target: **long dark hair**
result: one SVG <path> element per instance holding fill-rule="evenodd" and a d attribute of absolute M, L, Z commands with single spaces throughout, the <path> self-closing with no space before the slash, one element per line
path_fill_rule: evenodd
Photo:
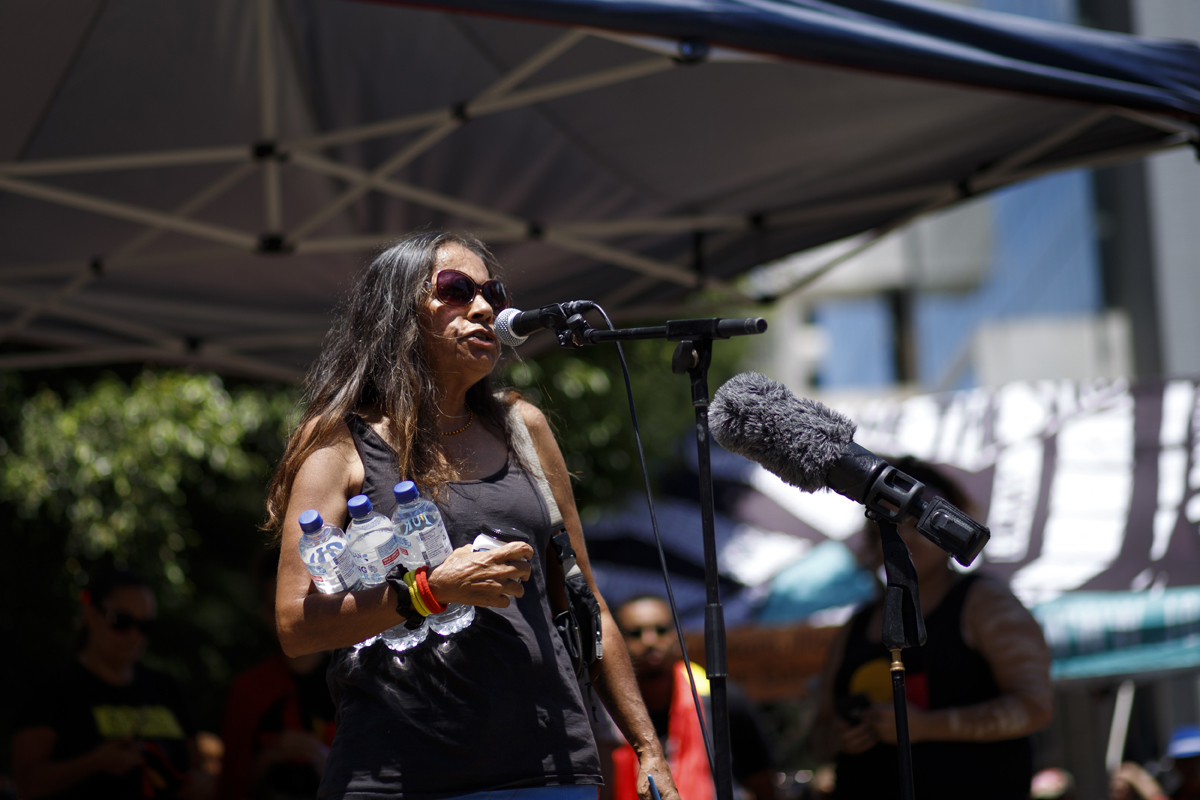
<path fill-rule="evenodd" d="M 376 406 L 386 418 L 387 439 L 395 451 L 397 474 L 435 492 L 454 476 L 436 429 L 435 381 L 421 339 L 421 310 L 430 291 L 427 285 L 441 247 L 455 243 L 478 256 L 493 277 L 499 266 L 484 244 L 473 237 L 441 232 L 425 232 L 406 237 L 376 257 L 359 278 L 339 308 L 320 355 L 305 380 L 305 410 L 272 479 L 267 496 L 267 529 L 280 530 L 295 477 L 306 458 L 333 438 L 348 416 L 363 406 Z M 510 442 L 504 404 L 497 398 L 490 375 L 476 383 L 467 391 L 466 403 L 480 420 Z"/>

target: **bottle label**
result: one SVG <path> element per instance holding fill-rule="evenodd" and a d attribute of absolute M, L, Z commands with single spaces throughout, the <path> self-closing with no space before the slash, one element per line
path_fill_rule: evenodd
<path fill-rule="evenodd" d="M 357 571 L 353 561 L 353 555 L 351 550 L 347 547 L 343 547 L 337 554 L 336 559 L 336 564 L 338 572 L 345 577 L 345 582 L 350 584 L 357 576 Z"/>
<path fill-rule="evenodd" d="M 426 500 L 421 500 L 414 511 L 397 521 L 397 531 L 407 536 L 419 536 L 423 551 L 424 560 L 431 568 L 439 565 L 450 553 L 453 549 L 440 513 L 435 504 Z"/>
<path fill-rule="evenodd" d="M 394 538 L 393 541 L 383 546 L 376 548 L 376 551 L 379 555 L 381 562 L 387 572 L 396 562 L 400 556 L 400 549 L 396 544 Z"/>
<path fill-rule="evenodd" d="M 424 514 L 420 517 L 426 520 L 426 525 L 421 531 L 421 540 L 426 552 L 426 558 L 430 566 L 437 566 L 449 556 L 453 548 L 440 515 Z"/>
<path fill-rule="evenodd" d="M 396 537 L 396 541 L 398 545 L 401 559 L 406 565 L 413 561 L 422 559 L 420 538 L 411 534 L 405 529 L 402 533 L 398 525 Z"/>
<path fill-rule="evenodd" d="M 382 545 L 352 552 L 354 561 L 365 582 L 372 585 L 382 582 L 387 574 L 400 557 L 400 551 L 394 538 Z"/>
<path fill-rule="evenodd" d="M 318 590 L 323 593 L 334 593 L 344 591 L 346 587 L 346 583 L 343 577 L 346 573 L 341 566 L 346 552 L 342 542 L 335 540 L 313 548 L 308 552 L 306 565 Z"/>

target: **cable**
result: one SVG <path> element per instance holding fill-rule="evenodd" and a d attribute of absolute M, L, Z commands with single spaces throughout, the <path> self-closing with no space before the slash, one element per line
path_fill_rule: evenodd
<path fill-rule="evenodd" d="M 626 389 L 636 446 L 644 481 L 653 534 L 659 555 L 667 595 L 676 631 L 680 644 L 698 720 L 700 725 L 711 775 L 716 775 L 713 745 L 708 732 L 683 634 L 676 602 L 670 580 L 664 548 L 660 534 L 655 511 L 636 411 L 628 366 L 619 340 L 616 344 Z M 605 311 L 598 303 L 595 307 L 611 331 L 616 329 Z"/>

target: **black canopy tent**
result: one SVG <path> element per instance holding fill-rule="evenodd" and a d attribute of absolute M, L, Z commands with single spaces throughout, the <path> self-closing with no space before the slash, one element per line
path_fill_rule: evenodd
<path fill-rule="evenodd" d="M 712 0 L 366 3 L 343 0 L 278 0 L 153 3 L 146 0 L 26 0 L 0 8 L 0 57 L 11 67 L 0 74 L 0 330 L 0 369 L 150 360 L 194 364 L 247 375 L 295 379 L 318 347 L 332 303 L 370 252 L 407 230 L 429 225 L 471 230 L 497 249 L 521 307 L 574 298 L 593 298 L 625 318 L 680 316 L 675 307 L 699 286 L 739 299 L 729 279 L 764 260 L 863 231 L 884 232 L 927 210 L 1052 170 L 1109 163 L 1196 141 L 1200 109 L 1200 47 L 1110 34 L 913 0 Z"/>

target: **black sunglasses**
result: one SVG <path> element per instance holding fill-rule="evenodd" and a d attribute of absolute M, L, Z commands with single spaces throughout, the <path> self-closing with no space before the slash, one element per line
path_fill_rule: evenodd
<path fill-rule="evenodd" d="M 634 639 L 641 639 L 646 631 L 653 631 L 659 639 L 673 629 L 665 625 L 648 625 L 629 628 L 623 632 L 625 636 Z"/>
<path fill-rule="evenodd" d="M 477 294 L 481 294 L 496 313 L 508 308 L 509 302 L 506 288 L 500 280 L 490 279 L 479 285 L 469 276 L 454 269 L 443 269 L 437 275 L 434 282 L 435 295 L 442 303 L 454 307 L 468 306 L 473 302 Z"/>
<path fill-rule="evenodd" d="M 144 636 L 149 637 L 156 632 L 158 625 L 157 619 L 139 619 L 125 612 L 106 610 L 105 615 L 105 621 L 112 630 L 119 632 L 126 632 L 134 628 L 138 628 Z"/>

